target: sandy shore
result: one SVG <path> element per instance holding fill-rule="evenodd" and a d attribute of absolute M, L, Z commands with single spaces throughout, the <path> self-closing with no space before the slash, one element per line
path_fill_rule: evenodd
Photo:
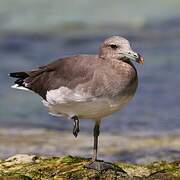
<path fill-rule="evenodd" d="M 39 154 L 44 155 L 74 155 L 78 156 L 91 157 L 92 143 L 93 140 L 91 134 L 86 134 L 82 132 L 79 134 L 78 138 L 74 138 L 71 132 L 63 131 L 63 132 L 51 130 L 43 129 L 0 129 L 0 158 L 5 158 L 13 155 L 19 153 Z M 143 136 L 139 136 L 131 134 L 127 135 L 115 134 L 101 133 L 100 140 L 99 153 L 99 157 L 109 161 L 121 161 L 137 163 L 147 163 L 155 161 L 164 160 L 178 160 L 178 157 L 180 157 L 180 140 L 180 134 L 170 134 L 158 136 L 147 135 Z"/>

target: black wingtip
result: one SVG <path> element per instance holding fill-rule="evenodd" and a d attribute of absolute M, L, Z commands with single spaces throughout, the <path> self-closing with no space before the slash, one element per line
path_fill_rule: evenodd
<path fill-rule="evenodd" d="M 15 77 L 14 73 L 9 73 L 8 76 L 11 77 Z"/>
<path fill-rule="evenodd" d="M 25 72 L 14 72 L 7 74 L 11 77 L 18 78 L 22 78 L 23 79 L 28 77 L 29 75 Z"/>

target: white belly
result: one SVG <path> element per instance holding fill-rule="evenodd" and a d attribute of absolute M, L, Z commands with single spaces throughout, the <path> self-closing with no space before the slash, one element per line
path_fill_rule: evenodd
<path fill-rule="evenodd" d="M 71 117 L 75 115 L 76 115 L 81 119 L 96 119 L 94 120 L 100 119 L 113 113 L 119 110 L 129 102 L 132 98 L 134 94 L 134 93 L 129 93 L 119 96 L 115 98 L 101 97 L 94 97 L 91 95 L 87 93 L 83 93 L 83 91 L 76 90 L 72 90 L 66 87 L 61 87 L 58 89 L 48 91 L 46 97 L 46 101 L 44 100 L 43 102 L 45 106 L 49 108 L 49 113 L 56 116 L 60 116 Z M 135 88 L 134 91 L 135 92 Z"/>
<path fill-rule="evenodd" d="M 119 110 L 124 106 L 132 99 L 133 95 L 131 96 L 129 96 L 117 97 L 113 99 L 105 98 L 89 98 L 88 101 L 76 101 L 57 103 L 59 102 L 54 103 L 50 103 L 46 101 L 43 101 L 44 105 L 48 107 L 49 111 L 49 113 L 56 116 L 60 116 L 71 117 L 75 115 L 76 115 L 81 119 L 93 119 L 95 120 L 100 119 L 106 116 L 110 115 L 114 112 L 118 111 Z"/>

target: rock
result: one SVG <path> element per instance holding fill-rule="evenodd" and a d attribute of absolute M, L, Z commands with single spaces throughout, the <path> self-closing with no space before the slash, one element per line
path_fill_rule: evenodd
<path fill-rule="evenodd" d="M 113 165 L 117 168 L 101 172 L 94 170 L 87 169 L 83 166 L 91 160 L 85 158 L 68 156 L 62 157 L 38 157 L 34 155 L 28 155 L 22 154 L 24 155 L 16 155 L 3 161 L 0 161 L 0 180 L 41 180 L 48 179 L 52 180 L 67 179 L 85 180 L 92 179 L 105 179 L 109 180 L 113 179 L 128 180 L 142 180 L 146 179 L 151 180 L 159 180 L 157 179 L 163 180 L 180 179 L 180 161 L 170 163 L 168 162 L 158 162 L 147 165 L 139 165 L 124 163 L 116 163 Z M 124 170 L 119 172 L 118 167 Z"/>
<path fill-rule="evenodd" d="M 7 166 L 11 166 L 16 164 L 20 164 L 31 163 L 36 162 L 34 161 L 38 158 L 34 155 L 21 154 L 17 154 L 17 155 L 11 157 L 5 160 L 5 163 L 3 165 Z"/>
<path fill-rule="evenodd" d="M 133 167 L 132 164 L 130 167 L 124 168 L 123 168 L 129 176 L 134 176 L 141 177 L 145 176 L 146 177 L 150 176 L 150 174 L 151 174 L 149 169 L 145 167 L 137 166 Z"/>

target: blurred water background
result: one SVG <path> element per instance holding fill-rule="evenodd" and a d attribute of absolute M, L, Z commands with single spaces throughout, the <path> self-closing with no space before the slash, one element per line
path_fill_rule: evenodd
<path fill-rule="evenodd" d="M 33 0 L 29 1 L 19 0 L 0 0 L 0 159 L 18 153 L 26 153 L 52 155 L 64 155 L 66 154 L 90 156 L 92 145 L 92 137 L 91 137 L 93 125 L 92 121 L 81 121 L 81 131 L 77 140 L 72 136 L 72 122 L 61 118 L 57 118 L 50 116 L 42 105 L 40 97 L 32 93 L 15 90 L 10 88 L 13 82 L 8 76 L 8 72 L 27 70 L 34 68 L 47 63 L 60 57 L 83 53 L 84 54 L 94 54 L 98 52 L 98 47 L 101 41 L 107 37 L 113 35 L 120 35 L 126 37 L 132 43 L 133 49 L 139 52 L 144 56 L 145 62 L 144 66 L 135 64 L 138 70 L 139 78 L 139 87 L 135 97 L 131 103 L 120 112 L 116 113 L 111 116 L 106 118 L 102 123 L 100 141 L 100 157 L 106 160 L 111 160 L 116 161 L 121 160 L 129 162 L 142 163 L 146 163 L 158 160 L 180 160 L 180 74 L 179 70 L 180 66 L 180 0 L 168 1 L 170 0 L 149 1 L 137 0 L 133 1 L 129 0 L 98 1 L 92 0 L 78 0 L 74 1 L 58 0 L 51 1 L 45 0 Z"/>

